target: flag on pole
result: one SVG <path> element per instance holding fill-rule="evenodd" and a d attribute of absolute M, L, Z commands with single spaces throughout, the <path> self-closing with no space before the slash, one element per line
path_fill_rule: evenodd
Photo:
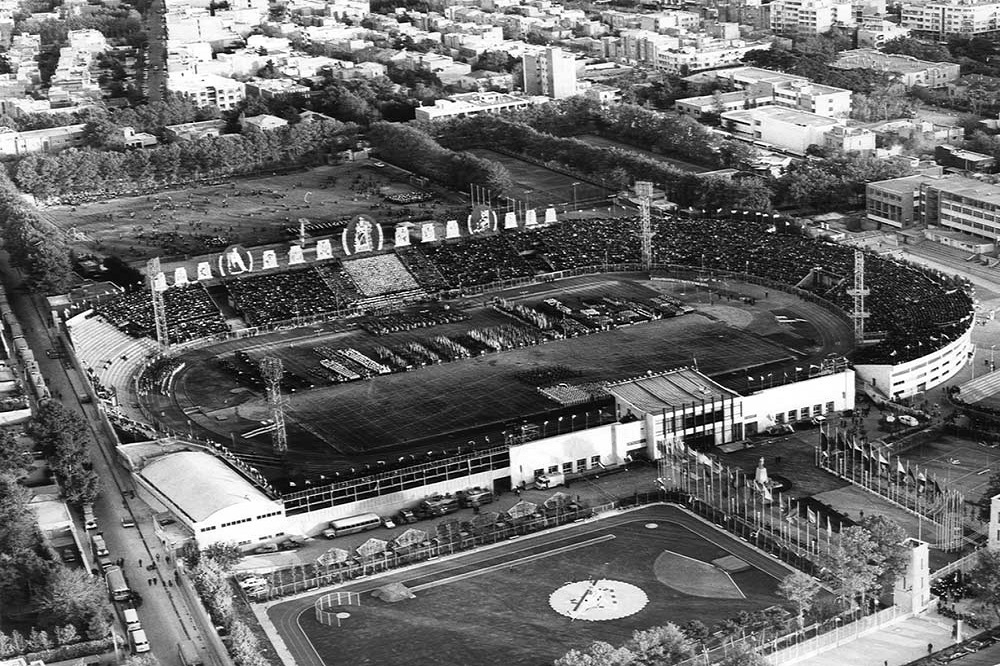
<path fill-rule="evenodd" d="M 917 476 L 917 480 L 918 484 L 917 492 L 922 492 L 925 490 L 926 482 L 926 477 L 924 472 L 920 471 Z"/>
<path fill-rule="evenodd" d="M 764 485 L 762 489 L 762 501 L 767 502 L 773 502 L 772 494 L 768 486 Z"/>
<path fill-rule="evenodd" d="M 809 507 L 807 507 L 807 519 L 809 523 L 816 524 L 818 519 L 816 512 Z"/>
<path fill-rule="evenodd" d="M 932 479 L 932 483 L 934 492 L 938 494 L 942 494 L 942 490 L 936 479 Z"/>
<path fill-rule="evenodd" d="M 897 460 L 897 474 L 901 476 L 905 476 L 905 470 L 900 459 L 898 457 Z"/>

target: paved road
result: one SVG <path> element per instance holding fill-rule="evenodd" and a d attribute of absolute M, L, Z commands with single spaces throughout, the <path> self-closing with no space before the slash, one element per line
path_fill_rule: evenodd
<path fill-rule="evenodd" d="M 422 566 L 377 577 L 372 577 L 303 597 L 270 605 L 267 615 L 297 666 L 328 666 L 309 641 L 298 624 L 299 616 L 312 612 L 316 597 L 332 590 L 358 592 L 364 597 L 378 587 L 393 582 L 424 584 L 458 573 L 494 565 L 522 555 L 525 549 L 542 550 L 555 543 L 578 542 L 593 538 L 595 534 L 625 523 L 653 520 L 678 524 L 708 540 L 724 543 L 724 547 L 735 555 L 780 580 L 791 571 L 782 564 L 683 511 L 675 507 L 658 505 L 565 529 L 544 532 L 458 556 L 429 563 Z"/>
<path fill-rule="evenodd" d="M 148 59 L 144 76 L 147 95 L 149 102 L 161 101 L 165 90 L 166 80 L 166 49 L 167 33 L 164 15 L 160 13 L 165 7 L 165 0 L 153 0 L 150 4 L 146 18 L 148 39 Z"/>
<path fill-rule="evenodd" d="M 176 647 L 179 640 L 191 638 L 201 647 L 205 641 L 190 611 L 176 589 L 168 586 L 167 581 L 173 579 L 173 562 L 166 564 L 164 552 L 153 532 L 152 519 L 147 507 L 139 500 L 127 500 L 124 493 L 132 488 L 128 474 L 112 463 L 113 444 L 103 430 L 95 426 L 100 420 L 94 404 L 80 404 L 74 397 L 83 392 L 82 380 L 73 370 L 68 360 L 49 359 L 44 351 L 55 347 L 56 331 L 47 327 L 45 318 L 27 291 L 23 289 L 20 274 L 10 268 L 4 253 L 0 258 L 0 273 L 8 290 L 8 298 L 21 323 L 26 338 L 54 396 L 63 396 L 59 399 L 67 409 L 80 414 L 87 420 L 93 440 L 90 456 L 101 482 L 101 493 L 95 504 L 95 514 L 113 560 L 125 558 L 124 572 L 131 587 L 142 595 L 143 602 L 138 612 L 155 654 L 163 666 L 180 666 Z M 161 561 L 159 570 L 151 572 L 139 567 L 140 559 L 144 567 L 156 559 L 158 553 Z M 123 528 L 120 521 L 125 514 L 134 518 L 137 528 Z M 155 577 L 158 584 L 154 587 L 146 582 Z M 79 529 L 83 532 L 80 516 L 76 516 Z"/>

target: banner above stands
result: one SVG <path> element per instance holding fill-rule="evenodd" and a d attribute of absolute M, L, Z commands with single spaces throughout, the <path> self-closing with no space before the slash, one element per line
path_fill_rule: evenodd
<path fill-rule="evenodd" d="M 196 283 L 214 279 L 245 276 L 255 272 L 284 269 L 334 258 L 332 238 L 318 239 L 312 247 L 306 238 L 283 247 L 275 245 L 247 248 L 239 244 L 231 245 L 219 254 L 199 257 L 184 261 L 164 261 L 164 271 L 154 276 L 153 284 L 161 291 L 173 286 L 192 285 L 192 273 Z M 417 240 L 412 237 L 419 234 L 419 243 L 434 243 L 442 240 L 476 236 L 539 225 L 536 211 L 530 208 L 522 213 L 511 211 L 503 212 L 502 226 L 498 212 L 484 206 L 476 206 L 466 220 L 466 234 L 457 220 L 448 220 L 443 224 L 436 222 L 401 222 L 393 226 L 392 248 L 408 247 Z M 383 226 L 367 215 L 358 215 L 351 220 L 341 233 L 341 247 L 346 257 L 386 250 Z M 558 222 L 555 208 L 549 208 L 544 211 L 544 224 Z M 168 282 L 168 275 L 172 276 L 172 282 Z"/>

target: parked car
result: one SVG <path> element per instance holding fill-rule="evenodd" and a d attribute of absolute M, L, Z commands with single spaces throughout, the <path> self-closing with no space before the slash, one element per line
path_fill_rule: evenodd
<path fill-rule="evenodd" d="M 121 524 L 123 528 L 130 528 L 135 527 L 135 523 L 133 518 L 128 515 L 123 515 L 121 518 Z"/>
<path fill-rule="evenodd" d="M 396 523 L 401 524 L 410 524 L 418 522 L 418 518 L 414 511 L 409 509 L 401 509 L 396 515 Z"/>
<path fill-rule="evenodd" d="M 388 516 L 382 518 L 382 522 L 384 527 L 390 529 L 395 528 L 396 524 L 392 517 Z"/>
<path fill-rule="evenodd" d="M 278 551 L 278 545 L 274 543 L 270 543 L 257 546 L 252 552 L 256 554 L 273 553 Z"/>

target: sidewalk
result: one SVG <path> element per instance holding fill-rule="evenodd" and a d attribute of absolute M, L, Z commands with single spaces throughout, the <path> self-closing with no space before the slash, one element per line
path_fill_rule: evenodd
<path fill-rule="evenodd" d="M 797 666 L 900 666 L 928 655 L 928 644 L 932 645 L 935 652 L 952 644 L 951 621 L 932 612 L 909 618 L 812 657 L 793 662 Z"/>

